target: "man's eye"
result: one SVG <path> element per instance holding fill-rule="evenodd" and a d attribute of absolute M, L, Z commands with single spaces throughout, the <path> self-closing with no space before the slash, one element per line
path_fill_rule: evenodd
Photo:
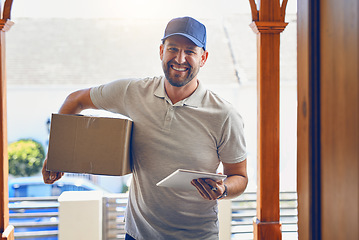
<path fill-rule="evenodd" d="M 169 48 L 168 50 L 172 52 L 176 52 L 177 50 L 177 48 Z"/>
<path fill-rule="evenodd" d="M 187 50 L 186 53 L 190 55 L 195 54 L 195 52 L 190 50 Z"/>

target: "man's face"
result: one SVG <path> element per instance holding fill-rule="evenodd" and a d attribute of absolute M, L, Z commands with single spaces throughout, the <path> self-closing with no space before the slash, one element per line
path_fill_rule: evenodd
<path fill-rule="evenodd" d="M 166 78 L 171 85 L 176 87 L 180 87 L 184 86 L 192 80 L 196 78 L 200 68 L 204 65 L 208 57 L 208 53 L 201 48 L 197 46 L 191 41 L 185 37 L 179 35 L 175 35 L 166 39 L 164 44 L 160 45 L 160 57 L 162 61 L 162 67 Z"/>

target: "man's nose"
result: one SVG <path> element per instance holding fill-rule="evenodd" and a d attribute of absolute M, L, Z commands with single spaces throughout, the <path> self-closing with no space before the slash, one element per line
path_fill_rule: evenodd
<path fill-rule="evenodd" d="M 176 57 L 176 61 L 180 64 L 182 64 L 186 62 L 186 56 L 184 52 L 185 51 L 178 51 Z"/>

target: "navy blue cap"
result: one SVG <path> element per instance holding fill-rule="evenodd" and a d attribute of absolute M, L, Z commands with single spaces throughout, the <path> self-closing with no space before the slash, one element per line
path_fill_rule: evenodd
<path fill-rule="evenodd" d="M 181 18 L 176 18 L 171 20 L 167 25 L 162 41 L 173 35 L 181 35 L 188 38 L 190 40 L 199 47 L 206 49 L 206 29 L 204 25 L 198 21 L 190 17 L 183 17 Z"/>

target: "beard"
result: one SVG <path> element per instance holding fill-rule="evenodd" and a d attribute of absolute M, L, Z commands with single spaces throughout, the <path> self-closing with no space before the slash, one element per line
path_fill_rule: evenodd
<path fill-rule="evenodd" d="M 162 61 L 162 67 L 166 78 L 171 85 L 175 87 L 180 87 L 184 86 L 190 82 L 197 75 L 199 71 L 199 67 L 195 68 L 194 68 L 188 64 L 184 65 L 182 63 L 182 65 L 172 62 L 174 61 L 170 61 L 166 63 Z M 186 73 L 185 75 L 178 73 L 171 67 L 174 66 L 185 67 L 187 68 Z"/>

